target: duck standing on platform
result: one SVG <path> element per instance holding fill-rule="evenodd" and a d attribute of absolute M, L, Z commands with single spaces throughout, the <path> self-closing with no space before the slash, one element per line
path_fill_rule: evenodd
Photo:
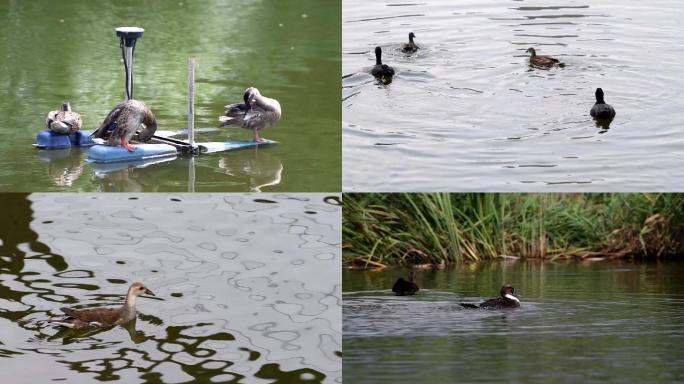
<path fill-rule="evenodd" d="M 135 302 L 137 297 L 143 295 L 148 295 L 155 296 L 152 292 L 141 283 L 135 282 L 129 287 L 124 304 L 118 308 L 91 308 L 81 309 L 61 308 L 59 309 L 67 315 L 65 319 L 57 321 L 53 321 L 53 323 L 74 329 L 81 329 L 97 327 L 104 327 L 123 324 L 135 319 L 136 315 Z"/>
<path fill-rule="evenodd" d="M 244 102 L 227 105 L 224 107 L 227 109 L 224 115 L 219 117 L 220 127 L 231 125 L 235 125 L 253 132 L 253 142 L 264 142 L 265 140 L 259 136 L 259 131 L 272 126 L 279 121 L 282 115 L 280 103 L 275 99 L 262 96 L 257 88 L 251 87 L 246 89 L 243 95 Z"/>
<path fill-rule="evenodd" d="M 102 124 L 91 136 L 108 140 L 106 145 L 115 146 L 119 145 L 131 152 L 136 148 L 129 143 L 135 133 L 139 131 L 137 140 L 141 142 L 148 141 L 153 135 L 157 128 L 156 118 L 152 111 L 142 102 L 137 100 L 131 99 L 117 105 L 107 116 Z"/>
<path fill-rule="evenodd" d="M 64 102 L 59 110 L 51 111 L 48 114 L 46 120 L 46 126 L 51 131 L 60 134 L 71 134 L 79 130 L 81 126 L 81 118 L 79 113 L 72 111 L 69 102 Z"/>

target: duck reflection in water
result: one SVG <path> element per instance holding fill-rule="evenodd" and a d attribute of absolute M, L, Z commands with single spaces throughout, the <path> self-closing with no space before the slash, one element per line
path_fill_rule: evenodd
<path fill-rule="evenodd" d="M 255 147 L 251 149 L 234 152 L 219 159 L 218 166 L 225 174 L 238 179 L 236 182 L 241 179 L 248 185 L 250 192 L 261 192 L 265 187 L 274 186 L 280 184 L 284 167 L 280 159 L 270 155 L 264 150 Z"/>

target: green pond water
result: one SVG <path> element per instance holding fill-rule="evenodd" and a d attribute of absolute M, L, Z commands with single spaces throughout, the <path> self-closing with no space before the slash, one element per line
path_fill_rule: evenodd
<path fill-rule="evenodd" d="M 684 380 L 684 268 L 684 262 L 656 263 L 609 262 L 563 264 L 520 262 L 509 264 L 494 263 L 439 271 L 420 271 L 415 279 L 422 288 L 416 296 L 395 297 L 389 289 L 398 276 L 405 276 L 408 271 L 390 270 L 381 272 L 343 271 L 343 335 L 344 352 L 343 375 L 346 383 L 452 383 L 456 382 L 533 383 L 672 383 Z M 460 308 L 459 302 L 476 302 L 495 296 L 504 283 L 512 284 L 521 300 L 521 308 L 512 310 L 468 310 Z"/>
<path fill-rule="evenodd" d="M 23 1 L 7 0 L 0 4 L 0 97 L 0 191 L 339 191 L 341 182 L 341 114 L 339 101 L 341 6 L 339 1 L 300 0 L 239 2 L 226 0 L 153 1 Z M 124 73 L 119 43 L 113 28 L 122 26 L 140 26 L 146 30 L 135 51 L 134 62 L 135 77 L 134 97 L 146 102 L 156 114 L 159 130 L 177 130 L 187 128 L 187 58 L 197 58 L 195 118 L 196 128 L 216 127 L 226 104 L 240 101 L 245 87 L 256 86 L 264 95 L 280 100 L 284 115 L 277 125 L 263 132 L 263 136 L 280 142 L 267 148 L 203 155 L 193 160 L 175 159 L 143 168 L 127 167 L 113 171 L 96 169 L 86 162 L 87 150 L 39 151 L 32 147 L 37 133 L 44 128 L 46 112 L 57 109 L 65 99 L 82 115 L 84 129 L 96 129 L 111 109 L 124 98 Z M 251 140 L 250 132 L 231 128 L 196 135 L 196 141 Z"/>
<path fill-rule="evenodd" d="M 0 207 L 6 216 L 0 226 L 0 383 L 22 384 L 59 382 L 78 383 L 108 382 L 127 383 L 241 383 L 288 384 L 341 383 L 341 354 L 340 195 L 317 194 L 123 194 L 44 194 L 0 194 Z M 122 326 L 76 331 L 57 326 L 51 321 L 63 319 L 60 307 L 120 306 L 130 283 L 143 282 L 157 297 L 136 299 L 137 319 Z"/>

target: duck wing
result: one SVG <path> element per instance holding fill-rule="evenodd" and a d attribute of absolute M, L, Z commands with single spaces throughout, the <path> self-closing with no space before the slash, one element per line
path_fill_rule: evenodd
<path fill-rule="evenodd" d="M 220 126 L 234 125 L 243 126 L 243 121 L 245 117 L 247 109 L 246 104 L 242 103 L 237 103 L 233 104 L 225 105 L 226 111 L 223 115 L 219 117 L 219 121 L 221 122 Z"/>
<path fill-rule="evenodd" d="M 59 309 L 72 319 L 70 322 L 74 323 L 79 322 L 85 323 L 91 326 L 101 326 L 115 324 L 120 316 L 120 310 L 112 308 L 77 309 L 63 307 Z"/>
<path fill-rule="evenodd" d="M 125 103 L 120 103 L 111 110 L 103 122 L 98 129 L 93 132 L 92 137 L 105 139 L 110 136 L 110 135 L 115 128 L 116 130 L 116 126 L 112 127 L 112 125 L 116 123 L 125 107 Z"/>
<path fill-rule="evenodd" d="M 80 114 L 70 111 L 64 111 L 56 117 L 70 127 L 69 133 L 73 133 L 80 130 L 82 124 Z"/>

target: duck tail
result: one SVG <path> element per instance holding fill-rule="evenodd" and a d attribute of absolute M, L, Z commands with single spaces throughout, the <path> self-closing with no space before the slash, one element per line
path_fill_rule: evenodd
<path fill-rule="evenodd" d="M 479 306 L 475 305 L 477 304 L 465 303 L 460 303 L 461 306 L 465 308 L 472 309 L 479 309 Z"/>

